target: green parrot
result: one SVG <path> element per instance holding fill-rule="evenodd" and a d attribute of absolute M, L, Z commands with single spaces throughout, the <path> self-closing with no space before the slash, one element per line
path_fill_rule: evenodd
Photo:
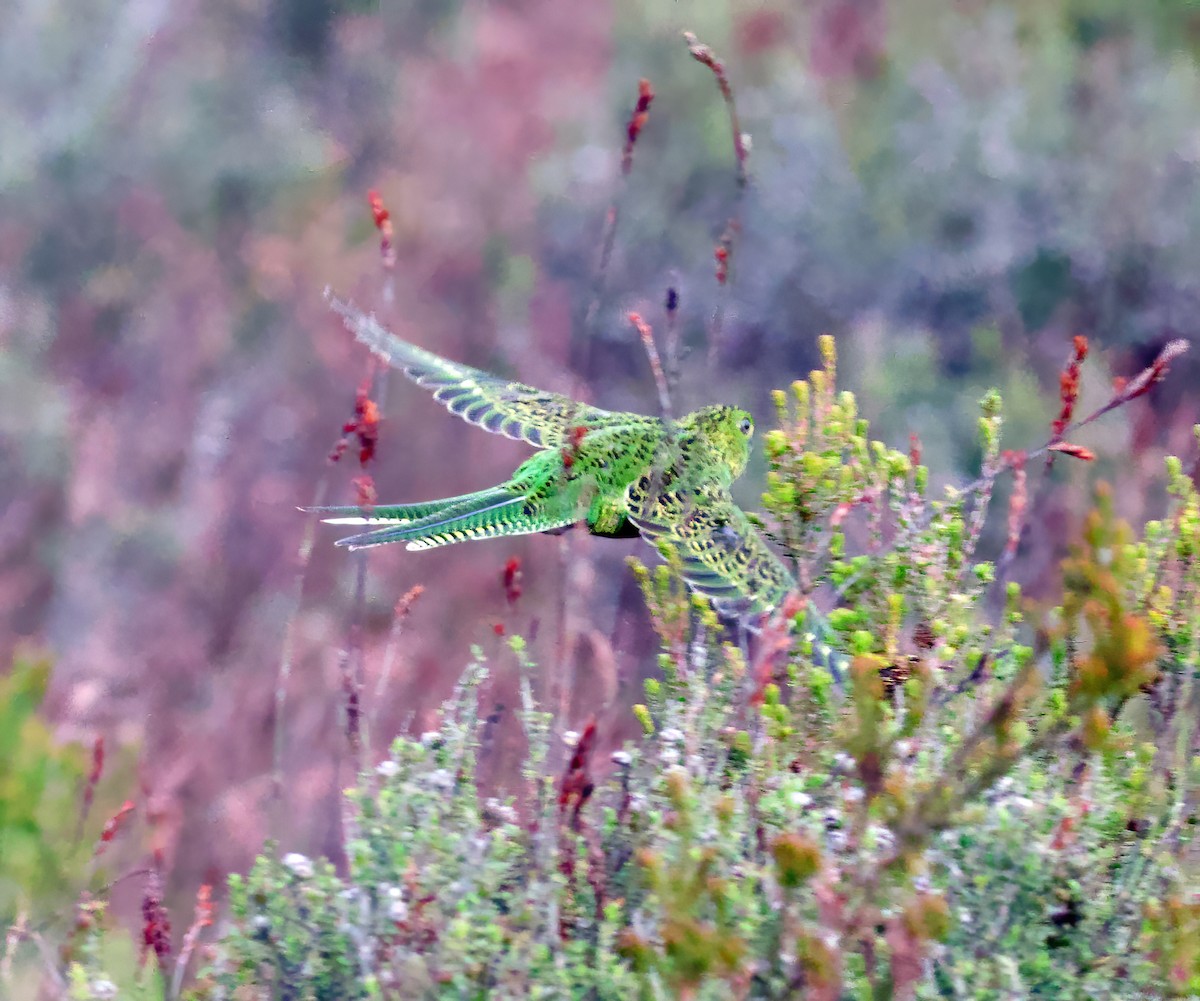
<path fill-rule="evenodd" d="M 537 533 L 557 534 L 579 524 L 603 537 L 642 537 L 652 544 L 664 543 L 677 554 L 688 586 L 710 598 L 722 614 L 739 617 L 764 613 L 778 606 L 796 586 L 793 577 L 729 494 L 732 482 L 745 470 L 754 426 L 750 413 L 730 406 L 706 406 L 673 422 L 641 414 L 607 411 L 455 363 L 401 340 L 352 306 L 330 298 L 359 342 L 434 394 L 435 399 L 468 422 L 539 448 L 503 484 L 468 494 L 424 503 L 376 506 L 367 513 L 355 506 L 313 508 L 330 524 L 372 526 L 371 530 L 337 541 L 352 550 L 403 541 L 411 551 L 469 540 Z"/>

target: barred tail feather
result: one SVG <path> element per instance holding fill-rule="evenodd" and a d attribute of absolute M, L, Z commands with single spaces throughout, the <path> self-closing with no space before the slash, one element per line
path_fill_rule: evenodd
<path fill-rule="evenodd" d="M 474 500 L 484 495 L 492 493 L 492 489 L 432 501 L 403 505 L 380 505 L 367 509 L 355 505 L 308 507 L 299 508 L 306 513 L 314 513 L 326 516 L 321 519 L 323 523 L 338 525 L 391 525 L 406 524 L 435 515 Z"/>
<path fill-rule="evenodd" d="M 557 517 L 530 511 L 525 497 L 503 487 L 498 487 L 446 505 L 424 517 L 339 540 L 337 544 L 354 550 L 394 542 L 407 542 L 408 550 L 422 550 L 469 540 L 537 533 L 571 524 L 572 517 Z"/>

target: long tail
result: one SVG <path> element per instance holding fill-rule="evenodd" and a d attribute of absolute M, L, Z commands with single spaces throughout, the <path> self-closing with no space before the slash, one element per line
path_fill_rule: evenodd
<path fill-rule="evenodd" d="M 339 525 L 395 525 L 413 522 L 445 510 L 449 507 L 463 504 L 490 492 L 491 489 L 438 500 L 404 505 L 381 505 L 370 508 L 370 515 L 364 515 L 362 506 L 338 506 L 306 507 L 299 509 L 307 513 L 316 513 L 326 516 L 321 519 L 323 523 Z"/>
<path fill-rule="evenodd" d="M 381 524 L 385 527 L 338 540 L 337 544 L 354 550 L 395 542 L 407 542 L 408 550 L 421 550 L 468 540 L 538 533 L 570 525 L 574 518 L 531 510 L 525 496 L 506 485 L 454 498 L 414 505 L 377 507 L 369 518 L 349 515 L 358 508 L 321 509 L 321 513 L 330 513 L 338 516 L 327 520 L 336 524 Z"/>

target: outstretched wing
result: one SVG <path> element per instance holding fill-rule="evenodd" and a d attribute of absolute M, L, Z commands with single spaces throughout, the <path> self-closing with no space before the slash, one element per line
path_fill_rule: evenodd
<path fill-rule="evenodd" d="M 631 413 L 611 412 L 577 402 L 565 396 L 546 392 L 450 361 L 402 340 L 384 328 L 371 316 L 327 293 L 327 299 L 359 341 L 392 366 L 402 370 L 411 380 L 433 391 L 434 397 L 451 411 L 471 423 L 490 431 L 543 448 L 557 447 L 569 443 L 573 427 L 585 427 L 590 430 L 620 425 L 657 424 L 659 419 Z"/>
<path fill-rule="evenodd" d="M 630 519 L 649 542 L 666 542 L 681 560 L 683 576 L 693 589 L 709 597 L 722 612 L 733 615 L 765 612 L 780 604 L 797 583 L 778 556 L 771 550 L 745 514 L 733 501 L 727 489 L 714 482 L 691 488 L 669 483 L 669 477 L 650 471 L 631 483 L 625 494 Z"/>

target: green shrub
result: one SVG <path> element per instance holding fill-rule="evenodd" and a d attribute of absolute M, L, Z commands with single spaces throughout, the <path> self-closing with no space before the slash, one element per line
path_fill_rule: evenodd
<path fill-rule="evenodd" d="M 37 906 L 45 912 L 36 916 L 44 918 L 70 898 L 70 878 L 91 849 L 77 844 L 75 830 L 87 761 L 83 747 L 59 744 L 37 713 L 43 699 L 50 672 L 49 661 L 20 655 L 6 677 L 0 677 L 0 920 L 7 928 L 19 914 Z"/>
<path fill-rule="evenodd" d="M 719 622 L 711 607 L 687 594 L 671 564 L 635 568 L 662 640 L 661 671 L 635 710 L 645 737 L 601 760 L 595 726 L 553 739 L 554 721 L 536 703 L 523 641 L 509 643 L 523 674 L 521 719 L 529 745 L 518 796 L 487 799 L 476 781 L 482 729 L 476 694 L 490 667 L 478 649 L 431 733 L 397 738 L 387 759 L 345 796 L 348 871 L 269 849 L 248 876 L 232 880 L 229 923 L 200 991 L 212 998 L 991 998 L 1175 998 L 1200 992 L 1200 911 L 1194 838 L 1200 782 L 1197 730 L 1200 645 L 1200 500 L 1178 461 L 1169 461 L 1170 512 L 1135 538 L 1101 493 L 1080 543 L 1064 565 L 1062 603 L 1034 616 L 1007 574 L 1008 561 L 982 562 L 975 553 L 995 480 L 1014 469 L 1010 538 L 1019 539 L 1027 466 L 1045 459 L 1000 451 L 1001 401 L 990 393 L 979 422 L 985 463 L 979 484 L 930 500 L 917 449 L 906 455 L 869 439 L 851 394 L 836 392 L 833 344 L 824 342 L 825 368 L 778 397 L 780 427 L 768 435 L 767 527 L 793 559 L 806 593 L 834 591 L 838 606 L 825 623 L 798 598 L 753 636 Z"/>

